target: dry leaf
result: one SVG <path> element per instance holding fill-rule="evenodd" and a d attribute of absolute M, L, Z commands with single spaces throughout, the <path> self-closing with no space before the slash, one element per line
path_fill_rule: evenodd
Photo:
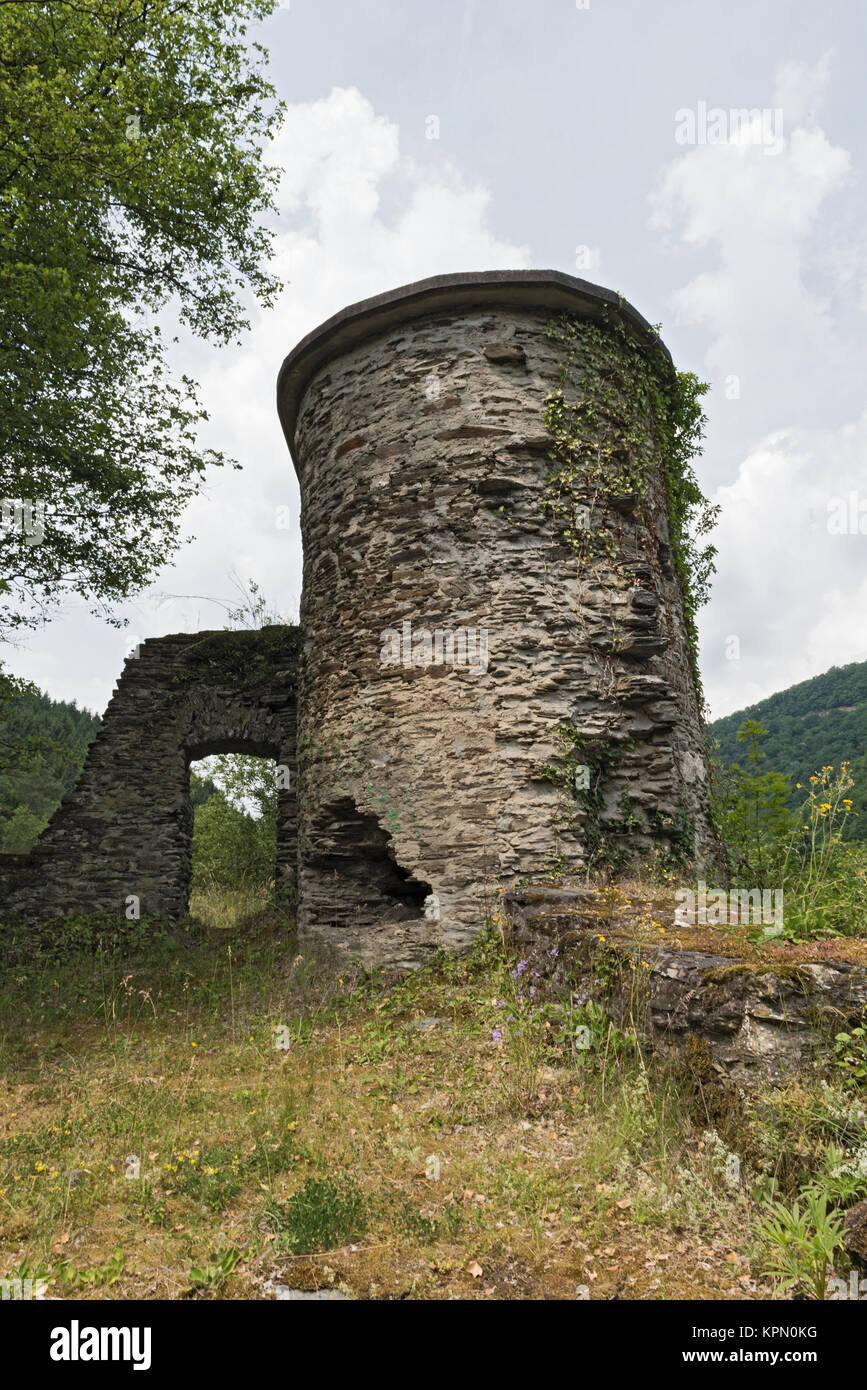
<path fill-rule="evenodd" d="M 616 1206 L 621 1210 L 625 1210 L 631 1207 L 631 1199 L 625 1198 L 617 1201 Z"/>
<path fill-rule="evenodd" d="M 480 1278 L 483 1273 L 482 1267 L 475 1260 L 469 1265 L 467 1266 L 467 1270 L 473 1278 Z"/>

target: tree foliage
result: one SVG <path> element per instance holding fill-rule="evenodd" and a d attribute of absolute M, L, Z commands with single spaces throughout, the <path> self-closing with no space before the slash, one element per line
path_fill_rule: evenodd
<path fill-rule="evenodd" d="M 47 824 L 63 797 L 75 784 L 89 746 L 101 726 L 99 718 L 71 703 L 55 700 L 18 681 L 16 690 L 6 687 L 0 720 L 0 852 L 26 852 Z"/>
<path fill-rule="evenodd" d="M 791 787 L 786 775 L 762 767 L 767 758 L 759 743 L 769 732 L 757 721 L 747 720 L 737 733 L 738 742 L 745 745 L 746 764 L 734 763 L 723 776 L 720 801 L 722 833 L 737 879 L 762 886 L 769 882 L 784 860 L 787 846 L 796 826 L 796 818 L 787 806 Z"/>
<path fill-rule="evenodd" d="M 181 511 L 200 485 L 207 465 L 224 463 L 223 456 L 197 446 L 198 427 L 205 418 L 193 380 L 172 376 L 157 314 L 168 309 L 191 333 L 219 344 L 234 340 L 247 325 L 246 294 L 269 305 L 280 285 L 266 268 L 271 236 L 260 220 L 271 209 L 277 172 L 266 165 L 264 151 L 281 113 L 263 69 L 266 54 L 249 36 L 250 25 L 272 11 L 276 0 L 52 0 L 48 3 L 0 3 L 0 494 L 44 507 L 42 529 L 6 523 L 0 533 L 0 616 L 4 630 L 39 621 L 66 591 L 108 605 L 141 588 L 175 549 Z"/>
<path fill-rule="evenodd" d="M 276 849 L 277 771 L 273 760 L 243 755 L 226 755 L 208 759 L 209 778 L 218 784 L 216 790 L 201 804 L 195 806 L 193 866 L 193 882 L 195 887 L 237 887 L 267 884 L 274 879 Z"/>
<path fill-rule="evenodd" d="M 718 759 L 726 768 L 742 757 L 737 735 L 745 720 L 757 721 L 768 730 L 762 741 L 765 768 L 787 775 L 790 781 L 789 809 L 797 811 L 813 774 L 825 764 L 837 768 L 846 760 L 850 763 L 852 811 L 846 822 L 845 837 L 851 841 L 867 842 L 867 661 L 837 667 L 773 695 L 755 705 L 710 724 L 709 733 L 718 745 Z"/>

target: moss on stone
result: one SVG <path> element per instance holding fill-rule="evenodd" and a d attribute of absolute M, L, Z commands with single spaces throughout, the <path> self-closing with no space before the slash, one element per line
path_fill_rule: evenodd
<path fill-rule="evenodd" d="M 300 642 L 300 630 L 297 626 L 276 624 L 261 629 L 216 631 L 204 634 L 184 651 L 175 680 L 179 683 L 202 681 L 202 667 L 207 667 L 213 681 L 224 680 L 239 689 L 245 689 L 258 684 L 272 674 L 283 653 L 292 666 L 293 678 Z"/>
<path fill-rule="evenodd" d="M 801 965 L 737 961 L 730 965 L 715 968 L 705 973 L 701 980 L 702 986 L 725 983 L 738 974 L 771 975 L 800 985 L 805 993 L 809 993 L 813 986 L 814 982 Z"/>

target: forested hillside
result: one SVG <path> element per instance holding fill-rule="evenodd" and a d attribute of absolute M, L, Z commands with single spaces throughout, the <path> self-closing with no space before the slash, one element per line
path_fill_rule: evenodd
<path fill-rule="evenodd" d="M 710 735 L 719 742 L 718 759 L 725 765 L 743 761 L 743 745 L 737 742 L 737 732 L 745 720 L 756 720 L 769 732 L 760 745 L 766 756 L 765 768 L 790 775 L 793 784 L 792 807 L 801 803 L 804 794 L 794 784 L 808 785 L 809 776 L 826 764 L 838 768 L 843 759 L 850 762 L 855 785 L 851 794 L 854 806 L 846 828 L 846 838 L 867 842 L 867 661 L 832 668 L 822 675 L 800 683 L 711 724 Z"/>
<path fill-rule="evenodd" d="M 100 728 L 99 717 L 70 703 L 53 700 L 41 693 L 33 692 L 12 696 L 0 711 L 0 852 L 13 853 L 27 851 L 48 821 L 65 793 L 74 785 L 89 745 Z"/>

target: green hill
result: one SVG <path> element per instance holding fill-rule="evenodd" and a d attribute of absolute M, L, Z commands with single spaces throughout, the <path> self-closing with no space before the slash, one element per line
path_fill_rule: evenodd
<path fill-rule="evenodd" d="M 769 732 L 760 745 L 767 756 L 764 768 L 788 774 L 794 783 L 807 784 L 810 775 L 825 764 L 837 768 L 844 759 L 851 763 L 855 786 L 851 795 L 855 804 L 847 826 L 847 838 L 867 842 L 867 661 L 832 668 L 823 674 L 793 686 L 747 708 L 709 724 L 710 737 L 718 742 L 717 759 L 725 765 L 743 760 L 743 746 L 737 742 L 736 733 L 746 719 L 758 720 Z M 794 791 L 791 801 L 793 807 L 801 802 L 803 792 Z"/>
<path fill-rule="evenodd" d="M 68 702 L 53 700 L 41 692 L 15 694 L 4 702 L 0 714 L 0 852 L 13 853 L 28 850 L 59 804 L 61 799 L 74 785 L 89 745 L 100 728 L 99 717 Z"/>

